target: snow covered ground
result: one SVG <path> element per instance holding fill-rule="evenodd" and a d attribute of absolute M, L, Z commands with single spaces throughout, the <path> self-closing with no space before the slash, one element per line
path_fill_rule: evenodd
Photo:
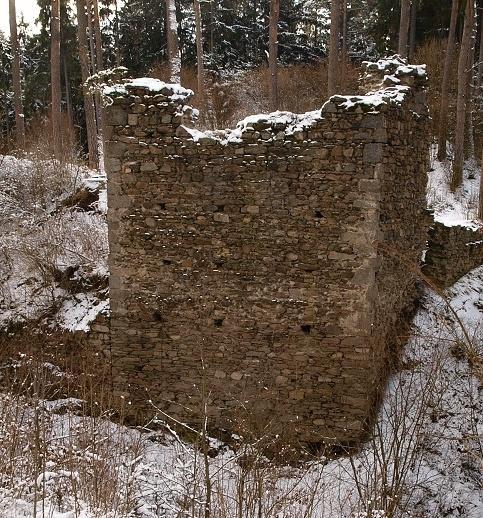
<path fill-rule="evenodd" d="M 32 158 L 20 159 L 9 156 L 0 156 L 0 227 L 2 231 L 2 240 L 0 244 L 0 328 L 50 316 L 61 306 L 59 323 L 72 331 L 75 321 L 79 321 L 78 329 L 87 330 L 86 322 L 95 318 L 93 308 L 100 305 L 77 304 L 79 298 L 88 297 L 92 302 L 99 297 L 97 286 L 107 278 L 107 226 L 105 216 L 107 206 L 106 199 L 105 178 L 83 167 L 69 164 L 62 165 L 54 161 Z M 82 203 L 82 194 L 88 198 L 90 192 L 97 200 L 89 210 L 82 209 L 76 204 L 77 197 Z M 70 311 L 73 318 L 67 318 Z"/>
<path fill-rule="evenodd" d="M 434 216 L 435 220 L 442 223 L 447 226 L 452 226 L 459 225 L 474 229 L 480 228 L 481 224 L 477 219 L 480 170 L 475 160 L 468 160 L 465 165 L 464 172 L 464 177 L 462 186 L 453 194 L 449 188 L 451 173 L 451 162 L 439 162 L 436 158 L 437 146 L 434 146 L 431 151 L 431 169 L 428 175 L 427 200 L 428 207 L 434 211 Z"/>
<path fill-rule="evenodd" d="M 37 517 L 70 518 L 165 517 L 204 516 L 207 487 L 211 487 L 212 518 L 292 518 L 459 517 L 474 518 L 483 516 L 483 402 L 481 396 L 483 377 L 483 266 L 460 279 L 443 297 L 426 289 L 398 370 L 392 377 L 371 438 L 356 455 L 335 458 L 316 457 L 302 466 L 281 466 L 267 460 L 245 439 L 235 451 L 211 438 L 206 473 L 203 452 L 165 427 L 161 432 L 129 428 L 113 423 L 106 412 L 99 417 L 87 417 L 82 400 L 33 401 L 8 390 L 0 396 L 0 516 L 7 518 Z M 75 168 L 65 171 L 9 157 L 0 157 L 0 223 L 4 237 L 0 247 L 0 326 L 49 314 L 49 321 L 69 330 L 87 330 L 92 319 L 109 305 L 105 294 L 88 284 L 105 276 L 107 247 L 105 213 L 105 189 L 101 188 L 97 211 L 84 211 L 61 203 L 78 190 L 77 181 L 96 189 L 105 179 Z M 476 228 L 476 198 L 479 176 L 471 164 L 466 168 L 464 186 L 454 195 L 446 189 L 447 166 L 434 161 L 428 184 L 428 202 L 437 220 L 449 225 L 460 224 Z"/>
<path fill-rule="evenodd" d="M 426 289 L 422 306 L 414 320 L 412 337 L 403 356 L 403 367 L 391 378 L 373 437 L 357 455 L 337 459 L 315 458 L 303 467 L 276 466 L 256 453 L 247 442 L 236 452 L 211 439 L 211 447 L 218 455 L 209 457 L 209 478 L 204 472 L 202 452 L 184 442 L 173 432 L 149 432 L 115 425 L 105 417 L 96 418 L 82 417 L 68 410 L 58 415 L 56 407 L 64 408 L 64 401 L 36 407 L 5 396 L 0 405 L 2 416 L 18 416 L 0 429 L 4 459 L 17 428 L 25 432 L 17 447 L 26 452 L 17 471 L 10 478 L 3 474 L 0 492 L 0 516 L 8 518 L 33 516 L 33 501 L 37 500 L 37 516 L 99 518 L 136 516 L 144 518 L 192 516 L 201 516 L 206 498 L 206 479 L 210 479 L 212 495 L 212 517 L 236 517 L 241 507 L 244 517 L 302 518 L 391 516 L 391 501 L 404 510 L 397 516 L 418 517 L 430 516 L 480 518 L 483 514 L 482 441 L 483 423 L 481 362 L 483 329 L 483 266 L 457 282 L 447 293 L 448 301 Z M 35 457 L 35 434 L 25 433 L 33 426 L 35 414 L 42 416 L 42 460 L 36 469 L 32 468 Z M 450 308 L 450 304 L 467 329 L 464 334 Z M 95 482 L 108 487 L 96 494 Z M 465 344 L 465 333 L 471 337 L 471 344 Z"/>

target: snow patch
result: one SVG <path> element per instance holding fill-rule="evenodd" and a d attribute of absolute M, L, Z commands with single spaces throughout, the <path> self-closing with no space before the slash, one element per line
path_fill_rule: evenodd
<path fill-rule="evenodd" d="M 427 205 L 434 213 L 434 220 L 448 227 L 455 226 L 460 226 L 476 230 L 482 227 L 482 223 L 477 219 L 478 205 L 478 197 L 480 177 L 480 172 L 476 163 L 472 160 L 466 162 L 464 169 L 464 176 L 462 185 L 453 192 L 449 188 L 451 176 L 451 162 L 439 162 L 436 158 L 437 146 L 433 146 L 431 151 L 432 161 L 432 167 L 428 174 L 427 197 Z"/>

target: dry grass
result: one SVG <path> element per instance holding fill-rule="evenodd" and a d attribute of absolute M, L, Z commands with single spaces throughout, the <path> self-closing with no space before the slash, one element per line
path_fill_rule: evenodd
<path fill-rule="evenodd" d="M 206 81 L 206 108 L 201 107 L 197 90 L 197 77 L 195 68 L 183 68 L 181 72 L 181 83 L 195 92 L 192 104 L 200 110 L 200 120 L 198 126 L 204 129 L 220 129 L 234 126 L 238 121 L 251 114 L 265 112 L 269 112 L 269 75 L 268 68 L 264 66 L 241 72 L 228 77 L 207 72 Z M 319 109 L 327 99 L 327 68 L 325 62 L 317 65 L 294 65 L 279 68 L 279 88 L 280 110 L 298 113 Z M 359 70 L 355 65 L 347 64 L 345 68 L 343 84 L 341 93 L 357 93 Z M 166 66 L 154 66 L 149 75 L 166 81 L 168 76 Z"/>

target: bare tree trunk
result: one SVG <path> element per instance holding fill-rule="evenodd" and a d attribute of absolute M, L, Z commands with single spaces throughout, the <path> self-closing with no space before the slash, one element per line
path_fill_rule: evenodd
<path fill-rule="evenodd" d="M 342 24 L 341 61 L 340 65 L 341 69 L 340 78 L 340 88 L 345 87 L 346 82 L 345 81 L 347 71 L 348 57 L 348 18 L 347 1 L 343 0 L 341 8 L 342 9 L 341 18 Z"/>
<path fill-rule="evenodd" d="M 115 34 L 114 36 L 116 48 L 115 53 L 115 62 L 117 68 L 121 65 L 121 60 L 119 30 L 119 21 L 118 4 L 117 0 L 114 0 L 115 23 Z"/>
<path fill-rule="evenodd" d="M 479 208 L 478 215 L 480 220 L 483 220 L 483 148 L 481 153 L 480 170 L 480 177 L 479 198 Z"/>
<path fill-rule="evenodd" d="M 196 38 L 197 54 L 197 71 L 198 93 L 199 100 L 200 106 L 204 106 L 205 93 L 204 76 L 204 63 L 203 44 L 203 40 L 201 13 L 199 0 L 193 0 L 193 5 L 195 17 Z"/>
<path fill-rule="evenodd" d="M 61 158 L 62 147 L 61 136 L 61 77 L 60 46 L 60 0 L 52 0 L 51 23 L 51 112 L 52 134 L 54 149 L 54 154 L 57 159 Z"/>
<path fill-rule="evenodd" d="M 91 0 L 92 6 L 92 25 L 95 38 L 96 63 L 95 68 L 95 72 L 98 73 L 103 70 L 103 63 L 102 40 L 100 28 L 99 11 L 98 0 Z M 101 94 L 98 91 L 95 96 L 96 114 L 97 118 L 98 148 L 98 162 L 101 173 L 105 173 L 104 162 L 103 128 L 103 127 Z"/>
<path fill-rule="evenodd" d="M 97 69 L 95 47 L 95 43 L 94 30 L 92 16 L 92 0 L 85 0 L 87 17 L 88 39 L 90 54 L 90 75 L 97 73 Z"/>
<path fill-rule="evenodd" d="M 467 159 L 475 156 L 475 149 L 474 134 L 473 117 L 474 113 L 473 108 L 473 96 L 476 83 L 476 77 L 475 72 L 477 69 L 475 65 L 475 44 L 474 31 L 472 34 L 472 40 L 470 52 L 468 53 L 467 74 L 466 82 L 467 86 L 466 117 L 466 131 L 467 135 L 464 152 L 466 160 Z"/>
<path fill-rule="evenodd" d="M 449 31 L 445 58 L 442 85 L 439 131 L 438 140 L 438 161 L 444 161 L 447 157 L 447 148 L 446 144 L 447 138 L 448 109 L 449 103 L 449 92 L 451 69 L 455 45 L 455 41 L 456 25 L 458 16 L 459 0 L 453 0 L 452 6 L 450 26 Z"/>
<path fill-rule="evenodd" d="M 178 40 L 176 15 L 175 0 L 165 0 L 166 4 L 167 28 L 167 41 L 168 55 L 169 77 L 170 82 L 176 83 L 180 83 L 181 60 L 180 58 Z"/>
<path fill-rule="evenodd" d="M 278 26 L 280 7 L 280 0 L 271 0 L 270 6 L 269 29 L 269 62 L 270 84 L 270 101 L 271 111 L 275 111 L 278 110 L 278 67 L 277 63 L 278 57 Z"/>
<path fill-rule="evenodd" d="M 104 70 L 103 63 L 102 40 L 100 27 L 99 10 L 98 0 L 92 0 L 93 4 L 93 22 L 95 38 L 96 54 L 96 60 L 97 72 Z"/>
<path fill-rule="evenodd" d="M 17 31 L 16 10 L 15 0 L 9 0 L 10 41 L 11 43 L 12 59 L 12 77 L 14 96 L 14 104 L 16 131 L 16 144 L 19 149 L 23 149 L 25 146 L 25 123 L 23 109 L 21 81 L 21 73 L 20 56 Z"/>
<path fill-rule="evenodd" d="M 402 57 L 406 59 L 408 56 L 408 38 L 410 15 L 411 5 L 410 0 L 401 0 L 401 5 L 400 22 L 399 33 L 398 54 Z"/>
<path fill-rule="evenodd" d="M 455 136 L 455 149 L 452 175 L 451 182 L 451 190 L 454 191 L 461 185 L 463 177 L 464 149 L 465 131 L 465 125 L 467 106 L 467 85 L 468 73 L 467 69 L 468 61 L 468 56 L 471 51 L 472 36 L 475 16 L 474 0 L 467 0 L 463 34 L 458 65 L 458 85 L 457 108 L 457 116 Z"/>
<path fill-rule="evenodd" d="M 73 126 L 73 116 L 72 101 L 70 85 L 69 77 L 68 73 L 67 62 L 65 54 L 62 58 L 63 66 L 64 77 L 65 95 L 66 100 L 67 114 L 69 125 L 69 132 L 73 133 L 72 132 Z"/>
<path fill-rule="evenodd" d="M 77 31 L 78 35 L 79 57 L 81 68 L 82 81 L 84 84 L 90 74 L 90 63 L 88 45 L 86 31 L 87 33 L 87 20 L 85 6 L 85 0 L 76 0 L 78 25 Z M 92 94 L 88 92 L 84 86 L 83 90 L 84 104 L 86 122 L 89 160 L 89 167 L 93 168 L 97 168 L 97 131 L 94 100 Z"/>
<path fill-rule="evenodd" d="M 409 42 L 409 61 L 411 61 L 414 57 L 415 50 L 416 46 L 416 38 L 417 20 L 418 4 L 418 0 L 413 0 L 411 5 L 410 18 Z"/>
<path fill-rule="evenodd" d="M 479 49 L 478 68 L 478 81 L 477 79 L 478 91 L 479 91 L 483 83 L 483 12 L 480 19 L 480 45 Z M 480 95 L 483 95 L 483 93 L 480 93 Z"/>
<path fill-rule="evenodd" d="M 340 24 L 341 16 L 341 0 L 333 0 L 331 6 L 330 44 L 329 53 L 328 76 L 328 96 L 333 96 L 336 92 L 339 84 L 340 78 L 339 46 L 341 23 Z"/>
<path fill-rule="evenodd" d="M 480 19 L 480 43 L 478 63 L 478 68 L 477 89 L 479 97 L 479 103 L 480 109 L 479 111 L 480 117 L 483 110 L 481 109 L 483 102 L 483 92 L 481 91 L 483 84 L 483 14 Z M 483 145 L 481 145 L 481 134 L 478 143 L 479 141 L 482 151 L 481 150 L 480 167 L 480 178 L 479 201 L 479 218 L 483 221 Z M 481 118 L 480 122 L 481 125 Z"/>
<path fill-rule="evenodd" d="M 215 0 L 210 0 L 210 40 L 209 47 L 211 56 L 213 54 L 214 46 L 214 30 L 213 32 L 214 24 L 214 20 L 213 1 Z"/>

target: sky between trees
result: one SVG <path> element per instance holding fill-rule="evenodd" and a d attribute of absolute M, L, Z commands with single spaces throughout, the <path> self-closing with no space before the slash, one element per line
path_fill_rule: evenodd
<path fill-rule="evenodd" d="M 17 21 L 19 22 L 23 14 L 25 22 L 29 24 L 29 29 L 32 30 L 32 26 L 39 13 L 39 7 L 36 0 L 16 0 Z M 6 36 L 10 36 L 9 21 L 9 4 L 8 0 L 0 0 L 0 31 L 3 31 Z"/>

